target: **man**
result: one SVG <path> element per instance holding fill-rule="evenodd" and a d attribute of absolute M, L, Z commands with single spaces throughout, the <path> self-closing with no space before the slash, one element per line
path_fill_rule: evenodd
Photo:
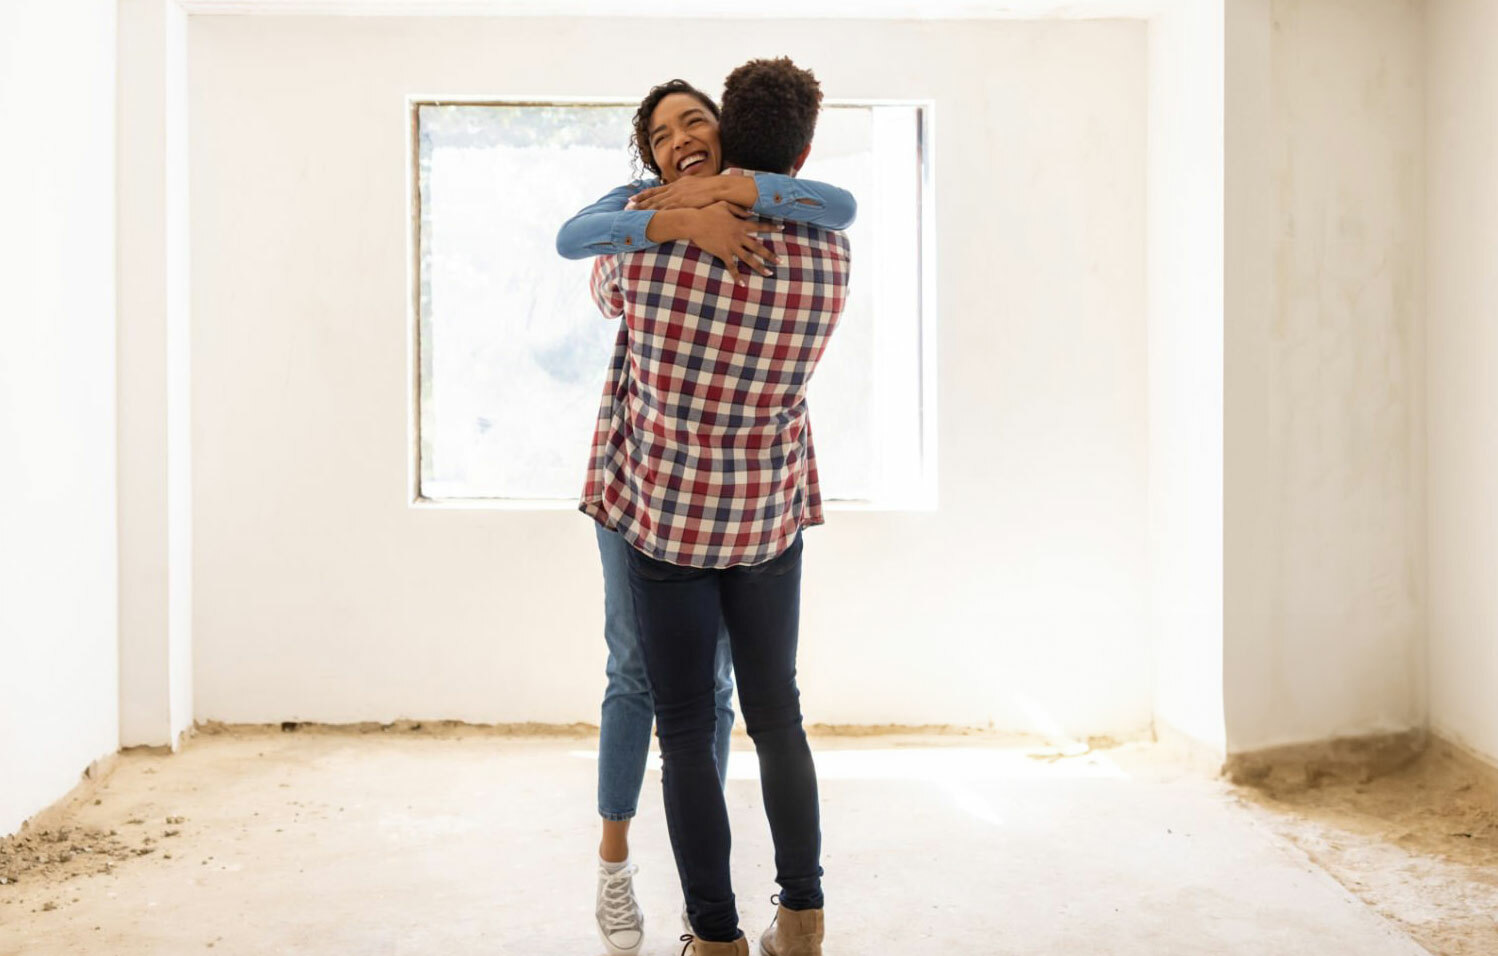
<path fill-rule="evenodd" d="M 815 770 L 804 732 L 795 677 L 802 529 L 824 522 L 805 394 L 845 302 L 850 257 L 845 236 L 815 226 L 787 221 L 779 238 L 767 240 L 768 253 L 725 266 L 701 250 L 679 242 L 594 262 L 593 291 L 605 315 L 623 315 L 629 333 L 620 384 L 606 396 L 581 509 L 629 542 L 629 574 L 663 756 L 666 814 L 693 931 L 687 951 L 695 956 L 747 956 L 728 871 L 729 825 L 714 755 L 713 657 L 720 624 L 729 630 L 744 719 L 758 754 L 765 805 L 775 845 L 781 908 L 759 945 L 764 956 L 820 956 L 823 931 L 819 813 Z M 794 174 L 808 155 L 822 96 L 814 75 L 783 59 L 751 61 L 729 75 L 722 102 L 721 142 L 728 175 L 750 168 Z M 668 208 L 706 186 L 684 179 L 639 197 L 644 207 Z"/>
<path fill-rule="evenodd" d="M 651 88 L 633 118 L 633 150 L 652 178 L 621 185 L 568 220 L 557 233 L 558 254 L 575 259 L 643 250 L 675 239 L 685 239 L 725 261 L 766 251 L 755 235 L 780 231 L 770 221 L 739 218 L 751 210 L 761 216 L 806 221 L 834 230 L 848 227 L 857 207 L 851 194 L 832 185 L 760 170 L 749 176 L 722 176 L 718 104 L 687 82 L 677 78 Z M 607 953 L 613 956 L 637 956 L 644 944 L 644 915 L 633 890 L 637 867 L 630 859 L 629 832 L 644 778 L 654 713 L 628 578 L 627 556 L 631 546 L 616 532 L 595 524 L 604 582 L 608 682 L 600 713 L 598 776 L 598 810 L 601 822 L 595 919 Z M 718 644 L 716 757 L 720 780 L 725 780 L 734 718 L 730 642 L 724 628 Z M 637 202 L 654 207 L 647 188 L 698 177 L 710 189 L 672 209 L 636 209 Z M 621 324 L 606 388 L 611 391 L 625 382 L 628 332 Z M 613 405 L 605 402 L 605 421 Z"/>

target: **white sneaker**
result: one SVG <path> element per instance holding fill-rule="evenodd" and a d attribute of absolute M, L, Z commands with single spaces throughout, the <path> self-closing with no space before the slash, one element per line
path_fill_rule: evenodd
<path fill-rule="evenodd" d="M 632 880 L 638 869 L 633 863 L 627 864 L 615 872 L 610 872 L 600 862 L 596 909 L 595 914 L 600 935 L 611 956 L 637 956 L 643 942 L 644 917 L 635 895 Z"/>

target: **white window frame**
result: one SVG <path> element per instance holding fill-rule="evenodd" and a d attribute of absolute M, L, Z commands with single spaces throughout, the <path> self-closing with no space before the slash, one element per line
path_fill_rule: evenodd
<path fill-rule="evenodd" d="M 427 497 L 422 494 L 421 404 L 422 372 L 421 331 L 421 215 L 419 112 L 423 106 L 590 107 L 633 107 L 638 100 L 618 97 L 513 97 L 433 95 L 410 94 L 405 101 L 407 164 L 406 200 L 409 219 L 407 231 L 408 409 L 408 501 L 412 508 L 449 510 L 554 511 L 575 510 L 578 498 L 460 497 Z M 893 106 L 915 108 L 917 119 L 917 198 L 919 214 L 918 323 L 918 392 L 920 404 L 917 476 L 903 487 L 900 494 L 875 500 L 825 499 L 826 511 L 934 511 L 938 505 L 937 470 L 937 322 L 934 161 L 934 135 L 935 103 L 930 100 L 869 99 L 828 99 L 823 108 Z M 586 450 L 579 449 L 580 462 Z"/>

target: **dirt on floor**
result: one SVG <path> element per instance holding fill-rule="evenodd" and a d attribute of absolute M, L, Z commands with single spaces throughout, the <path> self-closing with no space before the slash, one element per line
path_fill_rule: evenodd
<path fill-rule="evenodd" d="M 171 859 L 173 839 L 182 833 L 183 816 L 166 816 L 156 819 L 130 817 L 118 827 L 107 829 L 77 824 L 61 824 L 50 827 L 29 827 L 10 837 L 0 840 L 0 886 L 35 889 L 62 887 L 81 877 L 111 874 L 116 867 L 159 852 L 164 858 Z M 57 903 L 50 900 L 40 904 L 42 910 L 54 909 Z"/>
<path fill-rule="evenodd" d="M 49 912 L 69 903 L 69 888 L 84 878 L 113 875 L 126 864 L 137 867 L 192 852 L 194 837 L 186 817 L 171 812 L 171 807 L 135 794 L 124 807 L 109 785 L 115 769 L 124 764 L 148 764 L 138 772 L 148 779 L 158 772 L 153 764 L 171 757 L 169 748 L 140 747 L 124 750 L 107 771 L 90 768 L 80 786 L 56 805 L 29 821 L 17 834 L 0 839 L 0 905 L 22 905 L 38 912 Z M 454 721 L 403 721 L 338 725 L 286 722 L 279 725 L 234 725 L 217 722 L 198 723 L 184 741 L 184 746 L 193 747 L 192 737 L 237 736 L 272 740 L 287 734 L 342 736 L 379 734 L 404 737 L 501 737 L 527 739 L 584 738 L 596 736 L 598 728 L 587 725 L 525 724 L 477 725 Z"/>
<path fill-rule="evenodd" d="M 1268 828 L 1288 839 L 1355 894 L 1437 956 L 1493 956 L 1498 953 L 1498 776 L 1446 743 L 1438 740 L 1405 767 L 1370 780 L 1354 775 L 1274 775 L 1255 787 L 1240 787 L 1240 796 Z"/>
<path fill-rule="evenodd" d="M 170 749 L 143 747 L 124 750 L 110 770 L 90 774 L 70 796 L 29 822 L 18 834 L 0 839 L 0 905 L 20 904 L 37 911 L 50 911 L 69 902 L 68 888 L 85 878 L 113 874 L 126 862 L 138 867 L 193 852 L 192 845 L 203 835 L 184 825 L 187 819 L 146 794 L 134 794 L 125 805 L 109 785 L 115 768 L 128 764 L 149 780 L 160 761 L 172 759 Z M 184 747 L 195 747 L 193 738 L 235 737 L 271 741 L 296 736 L 340 737 L 374 735 L 404 738 L 512 738 L 525 740 L 582 739 L 596 738 L 598 727 L 586 724 L 523 724 L 479 725 L 456 721 L 402 721 L 343 724 L 284 722 L 276 726 L 199 722 L 184 740 Z M 878 746 L 916 748 L 970 745 L 976 737 L 989 744 L 1034 741 L 981 728 L 941 726 L 886 726 L 814 725 L 807 728 L 812 738 L 840 741 L 844 747 Z M 1056 760 L 1118 745 L 1108 737 L 1031 747 L 1033 759 Z M 742 724 L 735 731 L 743 737 Z"/>
<path fill-rule="evenodd" d="M 0 886 L 36 882 L 50 883 L 66 881 L 81 875 L 111 871 L 114 866 L 136 856 L 153 852 L 154 846 L 143 841 L 133 843 L 115 830 L 103 831 L 93 828 L 63 827 L 24 832 L 0 841 Z"/>
<path fill-rule="evenodd" d="M 1272 773 L 1232 791 L 1260 826 L 1288 841 L 1365 902 L 1437 956 L 1498 956 L 1498 776 L 1439 740 L 1416 759 L 1385 775 L 1311 772 Z M 18 834 L 0 841 L 0 903 L 41 911 L 66 906 L 88 878 L 107 876 L 128 863 L 132 872 L 162 866 L 174 855 L 190 855 L 203 866 L 219 865 L 201 844 L 215 840 L 212 825 L 196 827 L 178 813 L 169 794 L 111 790 L 107 778 L 83 786 L 66 804 L 41 816 Z M 338 727 L 287 723 L 279 728 L 200 725 L 197 734 L 247 736 L 270 743 L 288 734 L 424 736 L 592 737 L 597 728 L 538 725 L 485 728 L 455 722 L 406 722 Z M 1158 748 L 1099 739 L 1027 747 L 1028 757 L 1043 761 L 1063 760 L 1093 751 L 1111 751 L 1115 757 L 1152 762 Z M 985 733 L 906 732 L 905 737 L 837 733 L 841 728 L 819 727 L 817 737 L 845 737 L 843 746 L 960 746 Z M 134 768 L 132 774 L 152 775 L 165 754 L 128 752 L 120 758 Z"/>

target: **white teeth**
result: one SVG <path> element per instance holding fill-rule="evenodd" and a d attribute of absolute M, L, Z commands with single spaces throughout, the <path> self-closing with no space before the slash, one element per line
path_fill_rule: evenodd
<path fill-rule="evenodd" d="M 706 160 L 706 153 L 699 153 L 685 158 L 678 163 L 678 170 L 683 171 L 688 168 Z"/>

